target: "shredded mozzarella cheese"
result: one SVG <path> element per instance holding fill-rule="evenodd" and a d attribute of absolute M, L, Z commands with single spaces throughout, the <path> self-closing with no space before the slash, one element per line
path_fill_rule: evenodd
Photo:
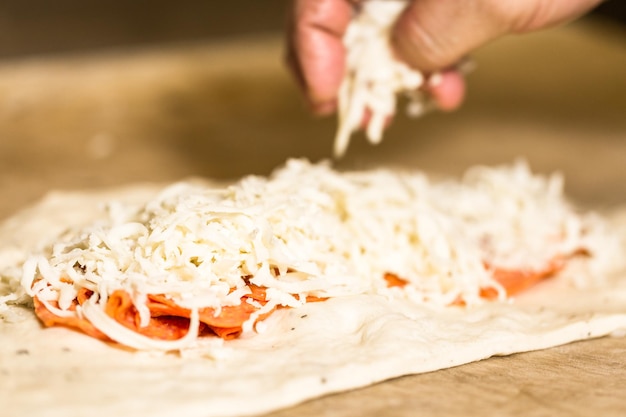
<path fill-rule="evenodd" d="M 346 51 L 346 70 L 338 95 L 339 106 L 338 115 L 339 122 L 334 145 L 334 155 L 339 158 L 344 154 L 349 144 L 350 136 L 360 127 L 367 110 L 372 115 L 367 123 L 366 134 L 371 144 L 378 144 L 381 140 L 386 121 L 396 112 L 396 94 L 405 92 L 410 101 L 407 108 L 411 116 L 420 116 L 428 107 L 426 95 L 417 90 L 424 84 L 424 75 L 395 58 L 389 43 L 391 29 L 400 14 L 409 3 L 405 0 L 367 0 L 359 4 L 357 12 L 348 27 L 343 40 Z M 433 74 L 434 80 L 439 74 Z"/>
<path fill-rule="evenodd" d="M 131 337 L 102 312 L 110 294 L 122 288 L 132 296 L 144 326 L 148 323 L 150 312 L 143 305 L 148 294 L 167 294 L 177 305 L 196 311 L 207 306 L 216 309 L 241 303 L 241 296 L 250 293 L 249 283 L 266 288 L 267 303 L 243 327 L 252 331 L 255 319 L 276 306 L 298 307 L 306 302 L 306 296 L 329 297 L 366 293 L 405 298 L 423 304 L 446 306 L 461 298 L 469 305 L 481 303 L 480 290 L 487 287 L 498 288 L 489 267 L 539 270 L 556 258 L 583 248 L 592 254 L 607 250 L 608 232 L 599 233 L 596 221 L 576 214 L 562 198 L 562 177 L 555 175 L 548 178 L 532 175 L 525 163 L 495 168 L 480 167 L 470 170 L 460 182 L 432 182 L 422 173 L 383 170 L 339 173 L 326 164 L 314 164 L 301 160 L 292 160 L 268 178 L 249 176 L 229 188 L 215 189 L 192 183 L 179 183 L 169 187 L 138 210 L 114 205 L 107 221 L 65 235 L 45 253 L 34 255 L 23 264 L 22 286 L 29 295 L 38 297 L 54 314 L 65 316 L 81 314 L 114 340 L 140 348 L 156 348 L 187 345 L 197 332 L 174 344 L 147 342 L 143 336 Z M 87 305 L 75 312 L 68 309 L 79 287 L 94 291 Z M 405 288 L 389 288 L 383 276 L 390 272 L 409 282 Z"/>

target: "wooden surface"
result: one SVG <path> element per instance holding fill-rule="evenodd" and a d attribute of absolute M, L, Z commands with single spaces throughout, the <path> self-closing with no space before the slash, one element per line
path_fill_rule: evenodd
<path fill-rule="evenodd" d="M 145 181 L 171 181 L 190 176 L 232 178 L 251 173 L 265 174 L 289 157 L 307 157 L 314 160 L 330 157 L 335 120 L 310 118 L 281 64 L 282 48 L 279 38 L 270 36 L 182 46 L 171 49 L 144 49 L 75 56 L 0 61 L 0 193 L 0 219 L 36 200 L 49 189 L 83 189 Z M 418 167 L 439 174 L 458 174 L 472 164 L 509 162 L 517 157 L 526 157 L 537 172 L 562 171 L 566 176 L 568 193 L 581 204 L 602 209 L 626 203 L 626 42 L 623 33 L 586 24 L 494 43 L 477 54 L 478 70 L 471 75 L 468 105 L 454 114 L 434 114 L 416 122 L 400 117 L 387 133 L 384 143 L 372 148 L 359 136 L 353 141 L 347 157 L 337 164 L 345 169 L 385 165 Z M 522 415 L 527 416 L 625 415 L 626 338 L 605 338 L 542 351 L 489 360 L 439 372 L 402 378 L 364 389 L 315 400 L 271 416 L 419 415 L 424 416 Z"/>

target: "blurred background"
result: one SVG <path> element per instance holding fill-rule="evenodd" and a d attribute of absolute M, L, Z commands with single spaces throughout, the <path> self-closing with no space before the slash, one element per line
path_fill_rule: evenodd
<path fill-rule="evenodd" d="M 92 0 L 88 1 L 72 0 L 3 0 L 0 4 L 0 57 L 22 56 L 35 54 L 83 51 L 104 48 L 119 47 L 187 41 L 282 30 L 284 26 L 287 7 L 291 0 L 255 0 L 215 1 L 185 0 L 174 3 L 166 0 Z M 594 17 L 626 22 L 626 3 L 622 0 L 610 0 L 599 6 L 594 12 Z"/>
<path fill-rule="evenodd" d="M 0 202 L 0 219 L 38 198 L 50 189 L 84 189 L 143 181 L 173 181 L 193 175 L 229 179 L 248 174 L 266 174 L 290 157 L 305 157 L 315 161 L 331 157 L 335 118 L 316 119 L 310 115 L 283 64 L 283 37 L 289 0 L 238 0 L 229 2 L 144 0 L 54 0 L 1 0 L 0 5 L 0 192 L 7 197 Z M 509 37 L 479 50 L 475 57 L 479 69 L 470 75 L 467 105 L 453 114 L 432 114 L 415 121 L 399 115 L 380 146 L 372 147 L 359 134 L 354 138 L 346 158 L 336 162 L 340 168 L 362 168 L 381 165 L 421 168 L 438 174 L 457 175 L 471 165 L 505 163 L 522 156 L 539 172 L 562 171 L 566 175 L 569 193 L 580 203 L 606 207 L 626 202 L 626 22 L 626 3 L 622 0 L 606 1 L 589 16 L 571 25 L 526 36 Z"/>

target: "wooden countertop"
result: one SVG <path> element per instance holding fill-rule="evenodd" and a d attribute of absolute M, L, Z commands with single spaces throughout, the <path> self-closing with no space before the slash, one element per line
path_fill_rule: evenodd
<path fill-rule="evenodd" d="M 83 189 L 145 181 L 171 181 L 190 176 L 232 178 L 251 173 L 265 174 L 289 157 L 307 157 L 314 160 L 330 157 L 335 120 L 310 118 L 281 62 L 282 46 L 277 36 L 234 39 L 217 43 L 180 45 L 176 47 L 113 51 L 98 54 L 0 61 L 0 193 L 0 219 L 29 204 L 51 189 Z M 359 168 L 381 165 L 411 166 L 442 174 L 458 174 L 472 164 L 509 162 L 523 156 L 540 172 L 559 170 L 565 174 L 568 193 L 581 204 L 602 209 L 626 203 L 626 45 L 623 32 L 587 23 L 494 43 L 477 53 L 478 70 L 470 76 L 467 106 L 454 114 L 434 114 L 416 121 L 400 117 L 388 131 L 384 143 L 375 148 L 365 144 L 362 137 L 355 138 L 340 167 Z M 623 394 L 626 383 L 626 338 L 603 338 L 542 351 L 492 359 L 447 370 L 401 378 L 367 388 L 315 400 L 271 416 L 404 416 L 467 416 L 491 414 L 509 416 L 623 415 L 626 405 Z"/>

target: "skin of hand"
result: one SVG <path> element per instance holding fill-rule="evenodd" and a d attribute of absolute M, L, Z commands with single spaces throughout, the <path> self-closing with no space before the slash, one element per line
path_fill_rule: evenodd
<path fill-rule="evenodd" d="M 462 103 L 465 92 L 465 83 L 462 73 L 455 68 L 455 64 L 475 49 L 504 35 L 526 33 L 553 26 L 575 19 L 603 1 L 601 0 L 413 0 L 395 24 L 392 35 L 392 45 L 398 57 L 423 72 L 442 71 L 442 76 L 437 84 L 425 87 L 435 100 L 441 110 L 454 110 Z M 342 39 L 355 8 L 361 0 L 294 0 L 289 17 L 287 55 L 287 63 L 303 91 L 313 112 L 319 115 L 326 115 L 335 112 L 337 107 L 337 93 L 342 80 L 345 66 L 345 52 Z"/>

